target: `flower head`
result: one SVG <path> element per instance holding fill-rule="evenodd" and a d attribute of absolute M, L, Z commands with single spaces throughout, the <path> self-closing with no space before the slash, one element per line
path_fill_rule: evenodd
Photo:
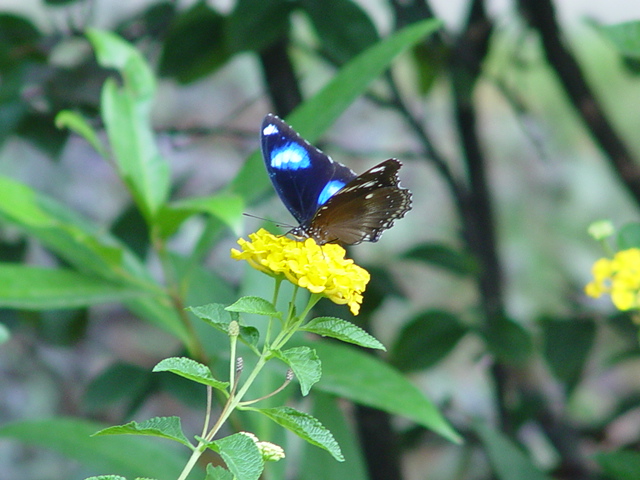
<path fill-rule="evenodd" d="M 610 294 L 613 304 L 620 310 L 628 310 L 640 307 L 640 249 L 636 248 L 618 251 L 612 259 L 602 258 L 596 261 L 592 268 L 594 280 L 585 287 L 586 294 L 592 297 L 597 298 L 604 294 Z"/>
<path fill-rule="evenodd" d="M 349 259 L 344 258 L 346 252 L 343 247 L 335 244 L 327 244 L 320 246 L 310 237 L 303 242 L 295 241 L 283 236 L 276 236 L 261 228 L 258 232 L 249 235 L 250 241 L 241 238 L 237 241 L 243 251 L 231 249 L 231 257 L 237 260 L 245 260 L 254 268 L 275 277 L 285 277 L 294 284 L 306 289 L 315 294 L 320 294 L 339 304 L 347 304 L 354 315 L 358 314 L 363 299 L 362 295 L 370 278 L 369 273 Z"/>

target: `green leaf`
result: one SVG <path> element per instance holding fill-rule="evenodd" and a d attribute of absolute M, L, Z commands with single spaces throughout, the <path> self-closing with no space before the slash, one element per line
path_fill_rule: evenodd
<path fill-rule="evenodd" d="M 87 474 L 98 473 L 106 471 L 116 471 L 128 478 L 142 477 L 177 478 L 185 465 L 185 455 L 164 444 L 150 442 L 146 439 L 131 437 L 90 437 L 93 433 L 105 426 L 100 424 L 83 420 L 63 418 L 21 421 L 0 426 L 0 438 L 22 442 L 26 444 L 48 448 L 88 466 Z M 195 471 L 190 479 L 202 478 L 202 474 Z"/>
<path fill-rule="evenodd" d="M 316 334 L 325 337 L 329 337 L 368 348 L 386 350 L 382 343 L 362 329 L 352 323 L 336 317 L 318 317 L 313 319 L 302 327 L 301 326 L 300 330 Z"/>
<path fill-rule="evenodd" d="M 312 386 L 320 380 L 322 373 L 321 363 L 314 350 L 305 346 L 300 347 L 296 347 L 280 352 L 274 352 L 276 356 L 289 365 L 299 382 L 303 397 L 308 394 Z"/>
<path fill-rule="evenodd" d="M 533 353 L 533 345 L 531 337 L 525 328 L 511 319 L 506 318 L 502 318 L 489 325 L 487 329 L 483 330 L 481 333 L 484 337 L 488 347 L 492 353 L 500 358 L 505 362 L 516 365 L 523 365 Z"/>
<path fill-rule="evenodd" d="M 209 446 L 214 448 L 220 455 L 231 472 L 237 480 L 257 480 L 260 476 L 264 468 L 264 462 L 260 453 L 253 439 L 242 433 L 238 433 L 223 438 L 210 443 Z"/>
<path fill-rule="evenodd" d="M 293 4 L 286 0 L 239 0 L 235 3 L 235 7 L 228 17 L 226 27 L 226 41 L 232 53 L 249 50 L 259 52 L 270 46 L 277 40 L 286 36 L 289 29 L 289 14 Z"/>
<path fill-rule="evenodd" d="M 326 450 L 337 460 L 341 462 L 344 461 L 340 448 L 330 431 L 325 428 L 317 419 L 312 416 L 289 407 L 274 407 L 276 408 L 255 409 L 269 418 L 278 424 L 289 430 L 308 442 Z"/>
<path fill-rule="evenodd" d="M 616 48 L 622 55 L 640 60 L 640 21 L 635 20 L 608 26 L 599 26 L 597 28 Z"/>
<path fill-rule="evenodd" d="M 209 197 L 191 198 L 168 204 L 168 209 L 173 210 L 175 216 L 180 215 L 186 218 L 195 213 L 205 213 L 217 218 L 232 230 L 238 237 L 241 233 L 242 221 L 242 216 L 245 206 L 243 199 L 239 195 L 231 194 L 217 194 Z"/>
<path fill-rule="evenodd" d="M 83 274 L 69 270 L 44 268 L 13 264 L 0 264 L 0 307 L 19 308 L 33 310 L 68 308 L 75 308 L 111 302 L 118 302 L 149 293 L 144 291 L 112 283 L 90 275 Z"/>
<path fill-rule="evenodd" d="M 107 158 L 107 153 L 105 148 L 94 129 L 90 125 L 81 114 L 68 110 L 63 110 L 58 113 L 55 118 L 55 124 L 57 128 L 68 128 L 85 139 L 103 158 Z"/>
<path fill-rule="evenodd" d="M 640 469 L 640 453 L 628 450 L 621 450 L 609 452 L 600 452 L 595 454 L 594 458 L 599 465 L 604 470 L 605 474 L 613 480 L 637 480 Z"/>
<path fill-rule="evenodd" d="M 136 98 L 143 99 L 151 99 L 156 89 L 155 80 L 151 69 L 140 52 L 136 48 L 113 32 L 92 28 L 88 28 L 87 36 L 93 47 L 99 64 L 104 67 L 116 69 L 123 77 L 127 91 Z"/>
<path fill-rule="evenodd" d="M 379 37 L 375 26 L 370 18 L 359 5 L 351 0 L 324 0 L 320 2 L 313 0 L 304 0 L 300 3 L 304 11 L 308 14 L 321 41 L 322 49 L 330 58 L 339 64 L 343 64 L 378 41 Z"/>
<path fill-rule="evenodd" d="M 311 342 L 322 362 L 323 368 L 323 375 L 316 388 L 389 413 L 405 417 L 437 433 L 454 442 L 459 443 L 461 438 L 439 412 L 432 402 L 399 372 L 370 354 L 342 345 L 331 344 L 324 342 Z"/>
<path fill-rule="evenodd" d="M 237 312 L 231 312 L 227 310 L 225 305 L 214 303 L 196 307 L 188 307 L 187 310 L 192 312 L 196 316 L 223 333 L 228 334 L 228 329 L 229 323 L 233 320 L 239 322 L 239 316 Z M 254 327 L 240 325 L 240 340 L 249 345 L 256 346 L 259 339 L 259 331 Z"/>
<path fill-rule="evenodd" d="M 214 466 L 208 463 L 206 471 L 207 475 L 206 474 L 205 480 L 234 480 L 234 475 L 230 471 L 223 468 L 219 466 Z"/>
<path fill-rule="evenodd" d="M 580 318 L 558 319 L 546 317 L 541 322 L 543 328 L 544 348 L 544 355 L 554 375 L 562 382 L 566 384 L 569 394 L 576 387 L 581 378 L 584 367 L 594 342 L 596 333 L 596 325 L 592 319 Z"/>
<path fill-rule="evenodd" d="M 108 427 L 93 434 L 92 436 L 115 435 L 138 435 L 153 436 L 173 440 L 178 442 L 192 449 L 193 447 L 182 431 L 180 417 L 174 416 L 169 417 L 156 417 L 139 423 L 134 421 L 128 423 L 123 425 Z"/>
<path fill-rule="evenodd" d="M 160 61 L 159 69 L 160 75 L 173 77 L 182 83 L 192 82 L 216 70 L 229 60 L 231 56 L 226 44 L 224 33 L 226 18 L 211 8 L 204 2 L 197 2 L 192 7 L 181 13 L 171 26 L 164 41 Z"/>
<path fill-rule="evenodd" d="M 219 381 L 214 378 L 209 367 L 189 358 L 181 357 L 171 357 L 161 361 L 151 370 L 154 372 L 168 371 L 188 379 L 211 387 L 225 392 L 229 385 L 228 382 Z"/>
<path fill-rule="evenodd" d="M 80 271 L 94 273 L 103 278 L 117 283 L 130 284 L 137 288 L 147 288 L 153 295 L 139 297 L 124 302 L 133 312 L 163 328 L 184 341 L 188 341 L 189 337 L 184 326 L 171 306 L 171 300 L 159 290 L 146 269 L 133 253 L 129 250 L 115 237 L 51 199 L 34 191 L 27 186 L 6 177 L 0 176 L 0 220 L 14 225 L 27 234 L 37 239 L 44 245 Z"/>
<path fill-rule="evenodd" d="M 540 471 L 533 463 L 510 439 L 500 432 L 478 422 L 474 428 L 478 436 L 483 444 L 497 477 L 501 480 L 552 480 L 548 476 Z"/>
<path fill-rule="evenodd" d="M 478 269 L 477 263 L 472 256 L 456 250 L 446 245 L 438 243 L 424 243 L 411 249 L 403 254 L 402 258 L 423 262 L 443 269 L 460 276 L 465 276 L 477 273 Z"/>
<path fill-rule="evenodd" d="M 447 355 L 467 332 L 468 328 L 461 323 L 456 316 L 448 312 L 439 310 L 430 310 L 421 313 L 408 322 L 401 330 L 398 338 L 394 344 L 390 356 L 392 364 L 403 371 L 412 371 L 426 369 L 436 364 Z"/>
<path fill-rule="evenodd" d="M 278 311 L 272 303 L 260 297 L 254 296 L 245 296 L 240 298 L 233 304 L 224 309 L 230 312 L 236 312 L 241 313 L 254 314 L 279 318 L 281 317 L 281 312 Z"/>
<path fill-rule="evenodd" d="M 0 323 L 0 345 L 7 342 L 11 337 L 11 334 L 9 329 L 2 323 Z"/>
<path fill-rule="evenodd" d="M 168 163 L 159 155 L 150 123 L 150 115 L 151 103 L 147 100 L 139 100 L 132 96 L 129 91 L 118 87 L 114 79 L 108 79 L 103 86 L 101 100 L 102 114 L 110 144 L 121 176 L 128 186 L 139 208 L 150 223 L 164 204 L 168 196 L 170 184 L 169 169 Z"/>
<path fill-rule="evenodd" d="M 342 68 L 318 93 L 298 107 L 287 119 L 300 135 L 312 144 L 325 132 L 356 98 L 365 92 L 370 84 L 389 67 L 393 59 L 441 27 L 440 20 L 429 19 L 409 26 L 376 44 L 359 55 Z M 257 151 L 251 155 L 230 185 L 230 191 L 241 195 L 248 201 L 256 199 L 271 186 L 265 173 L 261 153 Z"/>
<path fill-rule="evenodd" d="M 617 237 L 617 242 L 619 250 L 625 250 L 631 248 L 640 248 L 640 223 L 629 223 L 622 226 L 618 232 Z"/>
<path fill-rule="evenodd" d="M 103 86 L 101 98 L 102 115 L 109 140 L 120 174 L 130 190 L 138 206 L 150 223 L 164 204 L 169 194 L 170 177 L 168 164 L 158 153 L 150 120 L 152 102 L 156 87 L 152 71 L 140 53 L 131 45 L 111 32 L 90 29 L 87 34 L 94 47 L 98 61 L 102 66 L 117 69 L 124 79 L 124 86 L 120 89 L 114 79 L 108 79 Z"/>

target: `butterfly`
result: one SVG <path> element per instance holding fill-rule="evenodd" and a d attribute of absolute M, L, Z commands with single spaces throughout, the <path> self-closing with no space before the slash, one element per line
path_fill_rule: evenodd
<path fill-rule="evenodd" d="M 384 231 L 392 226 L 394 221 L 401 218 L 410 210 L 412 196 L 409 190 L 400 187 L 398 173 L 402 164 L 396 159 L 388 159 L 358 176 L 349 168 L 335 161 L 305 140 L 291 127 L 278 117 L 269 113 L 263 120 L 261 131 L 261 147 L 267 171 L 275 189 L 284 204 L 300 225 L 288 232 L 295 236 L 314 239 L 318 244 L 335 243 L 346 245 L 354 245 L 365 241 L 376 242 Z"/>

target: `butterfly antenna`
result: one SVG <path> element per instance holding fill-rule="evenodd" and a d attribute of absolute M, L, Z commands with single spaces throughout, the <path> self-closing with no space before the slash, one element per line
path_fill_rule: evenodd
<path fill-rule="evenodd" d="M 273 220 L 266 218 L 254 215 L 247 213 L 243 213 L 243 215 L 252 218 L 272 223 L 277 227 L 282 228 L 286 228 L 290 229 L 295 228 L 295 226 L 284 223 L 279 223 Z"/>

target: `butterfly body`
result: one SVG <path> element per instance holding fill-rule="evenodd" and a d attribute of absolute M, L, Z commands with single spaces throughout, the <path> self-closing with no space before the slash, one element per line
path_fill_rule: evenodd
<path fill-rule="evenodd" d="M 313 238 L 318 244 L 333 243 L 352 245 L 367 241 L 376 242 L 383 231 L 391 227 L 396 219 L 402 218 L 411 207 L 411 193 L 399 186 L 398 171 L 402 164 L 396 159 L 389 159 L 358 176 L 349 168 L 335 161 L 300 137 L 294 130 L 277 116 L 269 114 L 264 119 L 261 132 L 262 150 L 267 171 L 276 191 L 287 208 L 300 224 L 290 231 L 295 236 Z"/>

